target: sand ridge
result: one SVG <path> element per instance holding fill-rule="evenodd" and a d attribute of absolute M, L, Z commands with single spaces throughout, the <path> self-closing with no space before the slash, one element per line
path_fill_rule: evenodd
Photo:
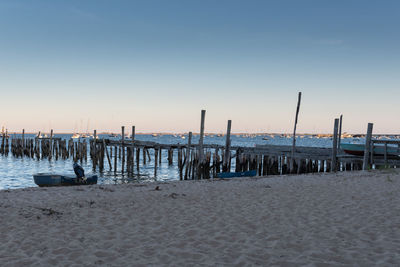
<path fill-rule="evenodd" d="M 322 266 L 398 266 L 400 261 L 400 174 L 397 170 L 379 171 L 255 178 L 238 178 L 230 180 L 213 180 L 142 184 L 104 185 L 49 188 L 32 188 L 0 191 L 0 262 L 9 266 L 37 265 L 42 266 L 91 266 L 95 265 L 116 266 L 297 266 L 301 265 Z"/>

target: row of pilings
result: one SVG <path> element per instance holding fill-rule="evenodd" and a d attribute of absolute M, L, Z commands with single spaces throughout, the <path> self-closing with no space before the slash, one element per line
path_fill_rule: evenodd
<path fill-rule="evenodd" d="M 72 138 L 68 140 L 59 138 L 25 138 L 3 137 L 0 148 L 0 154 L 4 156 L 8 156 L 10 152 L 13 157 L 27 157 L 40 160 L 41 159 L 57 160 L 61 159 L 65 160 L 71 158 L 75 161 L 87 161 L 88 150 L 87 141 L 83 140 L 74 141 Z"/>
<path fill-rule="evenodd" d="M 38 159 L 59 160 L 72 159 L 76 161 L 87 161 L 89 156 L 92 162 L 93 170 L 102 172 L 106 170 L 132 177 L 140 173 L 140 166 L 145 166 L 152 162 L 154 169 L 155 178 L 162 162 L 162 154 L 166 153 L 167 165 L 172 166 L 176 160 L 180 180 L 197 179 L 207 179 L 213 177 L 217 177 L 219 173 L 232 171 L 241 172 L 252 170 L 256 170 L 258 175 L 276 175 L 301 173 L 328 172 L 332 170 L 331 159 L 303 158 L 295 159 L 291 164 L 290 157 L 286 155 L 254 154 L 250 148 L 230 147 L 215 145 L 204 145 L 201 152 L 198 144 L 193 144 L 189 141 L 187 145 L 180 144 L 174 145 L 169 145 L 138 141 L 101 139 L 75 139 L 47 138 L 12 138 L 2 138 L 0 154 L 6 155 L 10 152 L 13 157 L 26 157 Z M 339 163 L 339 170 L 358 170 L 362 168 L 360 161 Z"/>

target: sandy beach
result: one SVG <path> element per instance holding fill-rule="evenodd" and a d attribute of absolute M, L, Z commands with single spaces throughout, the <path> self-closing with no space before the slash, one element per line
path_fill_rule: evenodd
<path fill-rule="evenodd" d="M 213 180 L 160 183 L 43 188 L 32 188 L 0 191 L 0 265 L 9 266 L 190 266 L 398 266 L 400 262 L 400 172 L 393 170 L 255 178 L 240 178 L 229 180 Z"/>

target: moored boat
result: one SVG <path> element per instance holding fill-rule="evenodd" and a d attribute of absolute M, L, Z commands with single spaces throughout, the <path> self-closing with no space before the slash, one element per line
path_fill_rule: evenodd
<path fill-rule="evenodd" d="M 342 150 L 348 154 L 359 156 L 364 156 L 365 146 L 364 144 L 360 144 L 342 143 L 340 146 Z M 397 147 L 389 146 L 387 146 L 387 150 L 386 152 L 388 156 L 394 157 L 398 157 L 400 154 L 400 152 Z M 373 154 L 379 156 L 383 156 L 385 153 L 385 147 L 381 145 L 375 145 L 373 149 Z"/>

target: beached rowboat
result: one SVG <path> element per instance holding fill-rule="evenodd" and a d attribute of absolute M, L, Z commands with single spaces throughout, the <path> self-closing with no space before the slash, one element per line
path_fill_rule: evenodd
<path fill-rule="evenodd" d="M 250 170 L 252 171 L 238 172 L 225 172 L 219 173 L 217 174 L 217 178 L 226 178 L 243 177 L 247 177 L 256 176 L 257 172 L 256 170 Z"/>
<path fill-rule="evenodd" d="M 89 177 L 85 178 L 69 177 L 69 176 L 53 174 L 38 173 L 33 175 L 34 180 L 35 184 L 36 184 L 41 187 L 48 186 L 59 186 L 80 185 L 84 185 L 97 184 L 98 179 L 97 175 L 93 175 Z"/>

